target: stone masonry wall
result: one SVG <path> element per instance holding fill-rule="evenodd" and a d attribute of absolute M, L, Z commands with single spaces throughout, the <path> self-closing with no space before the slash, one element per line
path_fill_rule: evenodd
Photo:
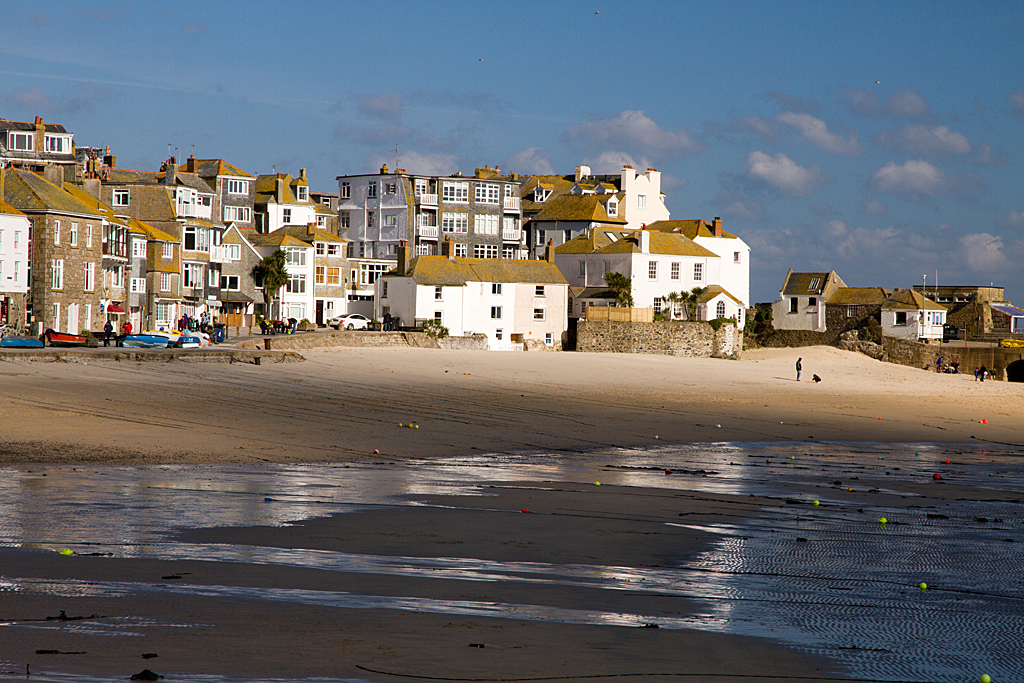
<path fill-rule="evenodd" d="M 708 322 L 663 322 L 641 323 L 579 320 L 577 331 L 577 351 L 588 352 L 640 353 L 693 357 L 740 357 L 742 350 L 742 332 L 737 332 L 735 324 L 723 324 L 716 332 Z"/>

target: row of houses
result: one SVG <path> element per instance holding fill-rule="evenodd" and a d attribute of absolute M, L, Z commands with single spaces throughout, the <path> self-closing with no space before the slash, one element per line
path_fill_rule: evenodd
<path fill-rule="evenodd" d="M 994 338 L 1024 333 L 1024 311 L 1005 301 L 1003 287 L 927 286 L 891 290 L 881 287 L 848 287 L 836 272 L 794 272 L 790 268 L 784 279 L 778 300 L 772 304 L 772 324 L 775 330 L 802 331 L 826 334 L 833 340 L 849 330 L 859 330 L 877 323 L 883 336 L 928 342 L 952 338 L 984 339 L 987 335 Z"/>

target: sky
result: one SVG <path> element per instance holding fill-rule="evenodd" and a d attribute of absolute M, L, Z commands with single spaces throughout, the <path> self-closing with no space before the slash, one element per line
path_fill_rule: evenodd
<path fill-rule="evenodd" d="M 751 300 L 774 301 L 787 269 L 837 272 L 849 286 L 1002 285 L 1008 299 L 1024 306 L 1024 2 L 685 2 L 299 2 L 80 3 L 0 0 L 0 118 L 62 123 L 81 146 L 110 146 L 120 167 L 154 171 L 169 156 L 225 159 L 252 174 L 306 170 L 313 190 L 336 191 L 338 175 L 372 172 L 395 163 L 413 173 L 444 174 L 495 164 L 507 173 L 570 173 L 583 162 L 599 173 L 617 173 L 623 163 L 659 169 L 672 219 L 723 217 L 724 226 L 751 246 Z"/>

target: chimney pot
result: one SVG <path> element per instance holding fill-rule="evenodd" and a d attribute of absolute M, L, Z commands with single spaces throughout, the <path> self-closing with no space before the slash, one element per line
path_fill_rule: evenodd
<path fill-rule="evenodd" d="M 555 248 L 553 244 L 553 240 L 549 239 L 547 244 L 545 248 L 545 260 L 550 263 L 554 263 Z"/>
<path fill-rule="evenodd" d="M 720 217 L 715 217 L 712 223 L 713 229 L 713 233 L 716 238 L 722 237 L 722 221 Z"/>

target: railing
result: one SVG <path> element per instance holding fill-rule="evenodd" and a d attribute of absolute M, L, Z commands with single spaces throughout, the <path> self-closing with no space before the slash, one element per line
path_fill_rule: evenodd
<path fill-rule="evenodd" d="M 437 207 L 438 202 L 438 196 L 435 192 L 434 194 L 422 194 L 416 195 L 416 202 L 422 205 L 433 206 Z"/>
<path fill-rule="evenodd" d="M 227 263 L 231 262 L 230 255 L 230 245 L 225 245 L 211 245 L 209 257 L 210 262 L 219 263 Z"/>
<path fill-rule="evenodd" d="M 417 231 L 418 235 L 423 238 L 427 238 L 438 239 L 438 226 L 418 226 Z"/>
<path fill-rule="evenodd" d="M 513 210 L 517 211 L 520 210 L 520 198 L 512 196 L 510 197 L 505 197 L 504 199 L 503 206 L 504 210 Z"/>
<path fill-rule="evenodd" d="M 503 241 L 516 242 L 520 242 L 522 233 L 521 228 L 502 228 L 502 237 Z"/>

